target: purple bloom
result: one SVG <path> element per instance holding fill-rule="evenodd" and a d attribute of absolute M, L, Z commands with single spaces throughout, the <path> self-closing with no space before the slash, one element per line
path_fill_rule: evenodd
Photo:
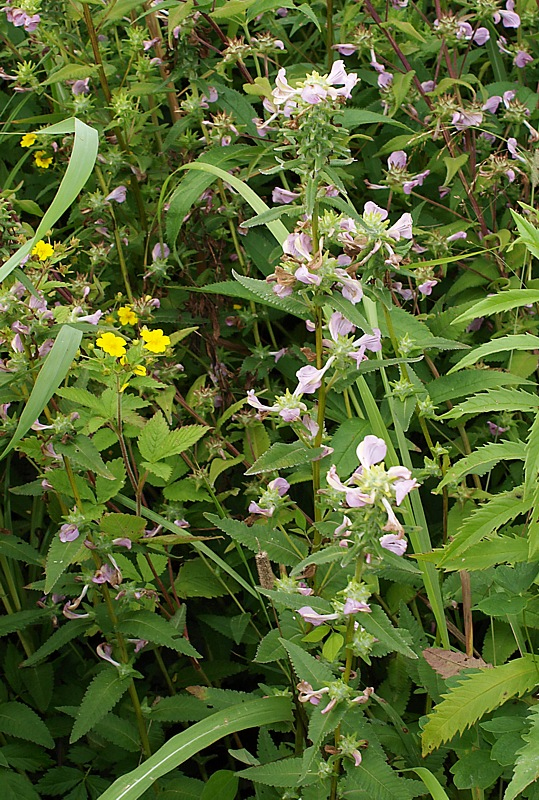
<path fill-rule="evenodd" d="M 120 537 L 115 539 L 114 538 L 111 542 L 117 546 L 119 546 L 125 547 L 129 550 L 130 550 L 132 546 L 132 541 L 128 538 L 124 538 Z"/>
<path fill-rule="evenodd" d="M 407 542 L 404 538 L 392 533 L 389 533 L 382 536 L 379 540 L 382 547 L 394 553 L 399 556 L 403 556 L 407 548 Z"/>
<path fill-rule="evenodd" d="M 346 57 L 354 54 L 357 50 L 357 46 L 353 44 L 345 43 L 333 45 L 333 49 L 337 50 L 340 54 Z"/>
<path fill-rule="evenodd" d="M 312 238 L 305 233 L 292 233 L 288 235 L 283 244 L 283 252 L 286 254 L 299 259 L 309 260 L 312 249 Z"/>
<path fill-rule="evenodd" d="M 89 91 L 89 77 L 84 79 L 80 79 L 75 81 L 72 85 L 72 91 L 73 95 L 78 95 L 87 94 Z"/>
<path fill-rule="evenodd" d="M 296 199 L 300 197 L 300 194 L 280 187 L 275 187 L 272 192 L 272 202 L 278 204 L 288 204 L 292 202 Z"/>
<path fill-rule="evenodd" d="M 373 334 L 365 334 L 355 341 L 354 345 L 373 352 L 378 352 L 382 349 L 381 338 L 381 331 L 377 328 L 373 328 Z"/>
<path fill-rule="evenodd" d="M 316 627 L 323 624 L 327 621 L 337 620 L 340 615 L 336 613 L 330 614 L 318 614 L 312 607 L 306 606 L 299 609 L 298 612 L 305 622 L 309 623 Z"/>
<path fill-rule="evenodd" d="M 306 366 L 300 369 L 296 372 L 296 376 L 298 379 L 298 385 L 294 391 L 294 395 L 314 393 L 322 385 L 322 378 L 333 362 L 335 357 L 331 356 L 328 360 L 325 366 L 321 369 L 317 369 L 312 366 Z"/>
<path fill-rule="evenodd" d="M 387 164 L 390 169 L 400 169 L 402 170 L 406 168 L 407 160 L 407 155 L 405 151 L 400 150 L 392 152 L 388 158 Z"/>
<path fill-rule="evenodd" d="M 418 289 L 420 293 L 426 296 L 430 296 L 432 292 L 432 288 L 437 285 L 438 281 L 436 280 L 427 280 L 418 286 Z"/>
<path fill-rule="evenodd" d="M 459 231 L 447 237 L 446 241 L 449 242 L 460 240 L 465 240 L 467 237 L 467 233 L 464 231 Z"/>
<path fill-rule="evenodd" d="M 332 339 L 336 342 L 339 335 L 346 336 L 354 331 L 356 326 L 347 319 L 339 312 L 334 312 L 331 317 L 329 323 L 329 329 Z"/>
<path fill-rule="evenodd" d="M 502 427 L 490 421 L 486 421 L 491 435 L 496 437 L 508 431 L 508 427 Z"/>
<path fill-rule="evenodd" d="M 321 276 L 316 274 L 309 271 L 306 265 L 303 265 L 298 268 L 294 274 L 295 279 L 303 283 L 309 285 L 320 285 L 322 280 Z"/>
<path fill-rule="evenodd" d="M 474 32 L 473 39 L 474 43 L 480 46 L 485 44 L 490 38 L 490 33 L 486 27 L 480 27 Z"/>
<path fill-rule="evenodd" d="M 454 112 L 452 119 L 452 124 L 459 130 L 465 130 L 466 128 L 479 126 L 483 120 L 483 115 L 480 110 L 472 111 L 466 111 L 463 110 Z"/>
<path fill-rule="evenodd" d="M 60 541 L 64 542 L 70 542 L 76 540 L 80 534 L 79 530 L 75 524 L 67 523 L 62 525 L 60 529 L 59 534 Z"/>
<path fill-rule="evenodd" d="M 190 527 L 190 523 L 187 520 L 183 519 L 176 519 L 175 521 L 174 519 L 174 524 L 178 527 L 182 529 L 186 529 Z"/>
<path fill-rule="evenodd" d="M 342 285 L 341 292 L 343 297 L 355 305 L 361 301 L 363 297 L 363 291 L 360 282 L 351 278 L 345 270 L 337 269 L 335 271 L 338 281 Z"/>
<path fill-rule="evenodd" d="M 158 242 L 154 246 L 152 250 L 152 261 L 154 262 L 160 259 L 166 259 L 170 254 L 170 248 L 166 244 Z"/>
<path fill-rule="evenodd" d="M 533 61 L 533 57 L 527 52 L 522 50 L 518 50 L 513 62 L 515 66 L 519 68 L 523 68 L 529 63 Z"/>
<path fill-rule="evenodd" d="M 514 0 L 507 0 L 506 5 L 506 10 L 501 10 L 494 13 L 493 18 L 495 25 L 499 23 L 501 18 L 504 27 L 509 28 L 518 28 L 520 25 L 520 18 L 518 14 L 514 12 L 515 3 Z"/>
<path fill-rule="evenodd" d="M 408 181 L 403 184 L 403 190 L 405 194 L 409 195 L 416 186 L 422 186 L 425 179 L 430 173 L 430 170 L 427 169 L 413 177 Z"/>
<path fill-rule="evenodd" d="M 320 83 L 310 82 L 305 85 L 301 92 L 301 98 L 306 102 L 312 105 L 316 105 L 326 99 L 328 92 Z"/>
<path fill-rule="evenodd" d="M 378 77 L 377 82 L 379 89 L 387 89 L 392 83 L 394 77 L 392 73 L 383 71 Z"/>
<path fill-rule="evenodd" d="M 485 318 L 483 317 L 478 317 L 480 318 L 476 318 L 465 328 L 466 332 L 475 332 L 479 330 L 481 328 Z"/>
<path fill-rule="evenodd" d="M 127 194 L 127 189 L 125 185 L 121 185 L 117 187 L 105 198 L 105 202 L 109 202 L 114 201 L 120 203 L 125 202 Z"/>
<path fill-rule="evenodd" d="M 368 435 L 358 446 L 356 450 L 357 457 L 364 468 L 367 468 L 377 464 L 385 458 L 387 451 L 387 446 L 384 440 L 373 435 Z"/>
<path fill-rule="evenodd" d="M 355 614 L 361 612 L 371 612 L 370 606 L 366 603 L 355 600 L 351 598 L 347 598 L 343 610 L 343 614 L 348 615 Z"/>
<path fill-rule="evenodd" d="M 280 477 L 271 481 L 268 485 L 268 489 L 273 490 L 271 491 L 277 490 L 280 497 L 284 496 L 287 492 L 290 487 L 290 485 L 286 479 Z"/>
<path fill-rule="evenodd" d="M 507 148 L 512 158 L 516 159 L 524 163 L 526 159 L 518 154 L 518 144 L 516 138 L 510 136 L 507 141 Z"/>
<path fill-rule="evenodd" d="M 377 222 L 386 220 L 388 216 L 388 211 L 382 208 L 372 201 L 367 201 L 364 206 L 363 214 L 363 218 L 366 219 L 371 216 L 380 218 L 374 221 Z"/>
<path fill-rule="evenodd" d="M 429 81 L 424 81 L 420 84 L 422 88 L 425 93 L 431 92 L 435 89 L 436 85 L 435 81 L 431 80 L 427 80 Z"/>
<path fill-rule="evenodd" d="M 407 239 L 412 239 L 412 217 L 410 213 L 404 213 L 394 225 L 390 227 L 387 231 L 388 236 L 398 241 L 402 238 Z"/>

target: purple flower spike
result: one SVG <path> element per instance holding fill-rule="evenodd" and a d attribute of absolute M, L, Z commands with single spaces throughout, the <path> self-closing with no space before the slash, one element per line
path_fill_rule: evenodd
<path fill-rule="evenodd" d="M 490 38 L 490 33 L 486 27 L 479 27 L 475 32 L 473 36 L 473 42 L 480 46 L 484 45 Z"/>
<path fill-rule="evenodd" d="M 280 497 L 284 496 L 290 488 L 290 485 L 286 479 L 282 478 L 276 478 L 267 485 L 270 490 L 277 490 Z"/>
<path fill-rule="evenodd" d="M 403 556 L 407 548 L 407 540 L 394 534 L 389 533 L 379 538 L 379 540 L 382 547 L 399 556 Z"/>
<path fill-rule="evenodd" d="M 358 446 L 356 450 L 357 456 L 362 466 L 367 468 L 377 464 L 385 458 L 387 451 L 387 446 L 384 440 L 373 435 L 368 435 Z"/>
<path fill-rule="evenodd" d="M 488 424 L 489 431 L 492 436 L 498 436 L 508 431 L 508 427 L 502 427 L 490 421 L 487 421 L 487 426 Z"/>
<path fill-rule="evenodd" d="M 371 612 L 370 606 L 366 603 L 362 602 L 349 598 L 348 598 L 344 604 L 343 613 L 344 615 L 348 615 L 355 614 L 361 612 Z"/>
<path fill-rule="evenodd" d="M 514 12 L 515 3 L 514 0 L 507 0 L 506 5 L 506 10 L 496 11 L 493 16 L 493 20 L 497 25 L 502 20 L 503 26 L 507 28 L 518 28 L 520 25 L 520 18 L 518 14 Z"/>
<path fill-rule="evenodd" d="M 533 61 L 533 57 L 525 51 L 519 50 L 516 55 L 513 64 L 518 68 L 523 68 L 529 63 Z"/>
<path fill-rule="evenodd" d="M 425 296 L 430 296 L 432 292 L 433 287 L 437 285 L 438 281 L 434 280 L 427 280 L 418 286 L 419 292 Z"/>
<path fill-rule="evenodd" d="M 278 204 L 288 204 L 292 202 L 296 199 L 300 197 L 300 194 L 280 187 L 275 187 L 272 192 L 272 202 Z"/>
<path fill-rule="evenodd" d="M 170 254 L 170 248 L 166 244 L 156 243 L 152 250 L 152 261 L 154 262 L 160 259 L 166 259 Z"/>
<path fill-rule="evenodd" d="M 80 95 L 89 93 L 89 77 L 84 79 L 80 79 L 75 81 L 72 85 L 72 91 L 73 95 Z"/>
<path fill-rule="evenodd" d="M 80 534 L 79 530 L 76 525 L 71 523 L 67 523 L 62 525 L 60 529 L 59 534 L 60 541 L 64 542 L 64 543 L 73 541 L 77 539 Z"/>
<path fill-rule="evenodd" d="M 407 162 L 407 155 L 405 151 L 400 150 L 392 152 L 388 158 L 388 167 L 391 169 L 405 169 Z"/>
<path fill-rule="evenodd" d="M 127 194 L 127 189 L 125 185 L 120 185 L 111 192 L 105 199 L 106 202 L 114 201 L 120 203 L 125 202 Z"/>

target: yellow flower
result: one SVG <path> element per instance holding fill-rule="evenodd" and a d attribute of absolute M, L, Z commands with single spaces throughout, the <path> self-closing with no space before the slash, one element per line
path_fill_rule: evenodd
<path fill-rule="evenodd" d="M 135 375 L 140 376 L 145 376 L 147 373 L 146 368 L 142 365 L 135 365 L 132 370 Z"/>
<path fill-rule="evenodd" d="M 35 133 L 27 133 L 21 138 L 20 142 L 20 146 L 25 148 L 30 147 L 34 144 L 37 138 Z"/>
<path fill-rule="evenodd" d="M 36 243 L 31 252 L 32 255 L 36 256 L 40 261 L 44 261 L 53 255 L 54 249 L 51 245 L 43 240 L 41 240 Z"/>
<path fill-rule="evenodd" d="M 104 332 L 96 341 L 97 346 L 109 355 L 117 357 L 125 356 L 126 351 L 126 344 L 124 339 L 110 332 Z"/>
<path fill-rule="evenodd" d="M 165 352 L 166 348 L 170 343 L 170 337 L 164 334 L 161 328 L 150 331 L 146 326 L 141 329 L 141 336 L 144 341 L 143 347 L 153 353 L 157 354 Z"/>
<path fill-rule="evenodd" d="M 35 152 L 34 157 L 35 162 L 37 166 L 46 169 L 50 166 L 53 160 L 52 156 L 50 157 L 44 157 L 47 151 L 41 150 Z"/>
<path fill-rule="evenodd" d="M 118 308 L 118 317 L 121 325 L 134 325 L 138 320 L 137 316 L 130 305 L 126 305 Z"/>

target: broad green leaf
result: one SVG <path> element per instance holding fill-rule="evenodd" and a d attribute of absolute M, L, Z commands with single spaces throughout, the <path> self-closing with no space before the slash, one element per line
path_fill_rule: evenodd
<path fill-rule="evenodd" d="M 509 290 L 500 292 L 492 297 L 488 297 L 474 305 L 456 318 L 452 324 L 460 324 L 469 322 L 474 319 L 508 311 L 535 303 L 539 303 L 539 291 L 534 289 L 511 289 Z"/>
<path fill-rule="evenodd" d="M 80 555 L 86 551 L 81 537 L 69 542 L 61 542 L 58 535 L 53 535 L 47 556 L 45 570 L 45 593 L 48 594 L 54 587 L 56 583 L 68 566 L 78 559 Z"/>
<path fill-rule="evenodd" d="M 0 618 L 0 636 L 4 636 L 10 633 L 23 630 L 30 625 L 35 624 L 44 620 L 50 618 L 51 612 L 47 609 L 39 609 L 35 610 L 24 610 L 5 615 Z"/>
<path fill-rule="evenodd" d="M 428 384 L 427 389 L 430 397 L 434 405 L 439 405 L 443 402 L 448 400 L 452 401 L 457 398 L 464 396 L 468 397 L 483 390 L 513 384 L 527 384 L 525 380 L 518 376 L 511 373 L 485 369 L 470 369 L 463 373 L 455 373 L 451 375 L 444 375 Z"/>
<path fill-rule="evenodd" d="M 246 547 L 253 552 L 266 551 L 270 560 L 278 564 L 282 563 L 286 566 L 294 566 L 304 557 L 307 551 L 307 546 L 305 542 L 269 524 L 259 523 L 249 526 L 245 523 L 231 518 L 220 518 L 215 515 L 205 514 L 209 522 L 227 534 L 235 541 Z"/>
<path fill-rule="evenodd" d="M 464 554 L 470 547 L 491 534 L 500 527 L 516 517 L 529 511 L 533 501 L 524 499 L 522 486 L 513 490 L 496 495 L 489 500 L 472 513 L 464 522 L 451 542 L 445 547 L 443 555 L 438 566 L 443 567 L 446 561 L 455 560 L 457 556 L 462 558 L 462 569 L 465 565 L 465 559 Z"/>
<path fill-rule="evenodd" d="M 362 761 L 360 765 L 349 771 L 343 783 L 340 796 L 345 800 L 386 800 L 412 800 L 412 795 L 407 780 L 400 777 L 387 762 L 385 755 L 377 748 L 369 746 L 362 753 Z"/>
<path fill-rule="evenodd" d="M 274 307 L 291 314 L 302 319 L 308 319 L 310 314 L 308 307 L 301 301 L 294 296 L 286 297 L 281 297 L 277 296 L 270 285 L 264 281 L 240 275 L 233 269 L 232 274 L 237 281 L 250 292 L 257 302 Z"/>
<path fill-rule="evenodd" d="M 215 800 L 216 797 L 220 800 L 235 800 L 237 794 L 239 783 L 239 777 L 233 772 L 229 770 L 219 770 L 213 773 L 205 784 L 202 792 L 200 796 L 200 800 Z"/>
<path fill-rule="evenodd" d="M 135 515 L 119 513 L 109 513 L 104 515 L 99 523 L 100 530 L 112 537 L 116 538 L 125 537 L 134 540 L 138 539 L 143 533 L 145 528 L 146 522 L 143 518 Z"/>
<path fill-rule="evenodd" d="M 187 425 L 176 430 L 170 431 L 163 414 L 160 410 L 146 423 L 138 439 L 139 450 L 143 458 L 148 462 L 154 464 L 166 458 L 179 454 L 193 445 L 204 435 L 208 428 L 201 425 Z"/>
<path fill-rule="evenodd" d="M 515 800 L 527 786 L 536 781 L 539 777 L 539 706 L 531 706 L 530 713 L 528 719 L 530 723 L 529 730 L 523 735 L 524 745 L 517 755 L 513 776 L 504 794 L 504 800 Z"/>
<path fill-rule="evenodd" d="M 466 355 L 454 366 L 449 370 L 448 374 L 452 374 L 459 370 L 474 364 L 483 359 L 491 355 L 503 352 L 518 350 L 534 350 L 539 348 L 539 337 L 529 334 L 511 334 L 490 341 L 474 349 Z"/>
<path fill-rule="evenodd" d="M 2 788 L 2 794 L 3 800 L 40 800 L 40 796 L 34 788 L 29 778 L 12 770 L 6 770 L 2 769 L 0 772 L 0 784 Z"/>
<path fill-rule="evenodd" d="M 12 736 L 26 740 L 43 746 L 47 748 L 54 748 L 54 742 L 47 727 L 40 717 L 32 709 L 20 702 L 13 701 L 0 704 L 0 732 Z"/>
<path fill-rule="evenodd" d="M 198 170 L 209 174 L 226 182 L 239 192 L 243 198 L 253 209 L 258 214 L 268 210 L 269 208 L 249 186 L 237 177 L 214 165 L 199 161 L 183 165 L 178 169 Z M 267 227 L 281 245 L 288 235 L 288 231 L 281 221 L 278 220 L 267 223 Z"/>
<path fill-rule="evenodd" d="M 253 660 L 258 663 L 269 663 L 280 660 L 286 657 L 286 652 L 280 641 L 280 631 L 277 629 L 273 629 L 261 640 L 256 652 L 256 656 Z"/>
<path fill-rule="evenodd" d="M 285 639 L 281 638 L 279 640 L 288 653 L 295 673 L 299 681 L 305 680 L 312 685 L 314 689 L 319 689 L 327 685 L 334 680 L 334 676 L 331 670 L 326 665 L 319 661 L 307 652 L 301 647 L 294 643 Z"/>
<path fill-rule="evenodd" d="M 80 705 L 73 727 L 70 738 L 70 743 L 76 742 L 98 724 L 103 717 L 116 705 L 127 690 L 132 678 L 120 676 L 115 667 L 105 668 L 94 677 L 88 687 Z"/>
<path fill-rule="evenodd" d="M 322 656 L 330 663 L 336 662 L 335 661 L 344 644 L 344 638 L 341 633 L 334 632 L 325 640 L 322 650 Z"/>
<path fill-rule="evenodd" d="M 0 554 L 16 560 L 37 566 L 43 566 L 44 559 L 29 543 L 12 534 L 8 535 L 0 535 Z M 39 493 L 42 494 L 43 490 Z"/>
<path fill-rule="evenodd" d="M 539 230 L 528 220 L 516 212 L 512 209 L 510 209 L 513 218 L 517 226 L 520 235 L 516 242 L 522 242 L 533 256 L 539 259 Z"/>
<path fill-rule="evenodd" d="M 109 712 L 99 723 L 99 736 L 112 744 L 130 752 L 140 752 L 140 741 L 138 732 L 136 726 L 128 720 Z"/>
<path fill-rule="evenodd" d="M 528 561 L 528 542 L 526 538 L 505 536 L 490 536 L 484 540 L 466 549 L 464 556 L 460 555 L 444 559 L 443 569 L 447 571 L 460 570 L 465 566 L 466 571 L 483 570 L 498 564 L 513 564 Z"/>
<path fill-rule="evenodd" d="M 473 395 L 443 415 L 441 419 L 456 419 L 465 414 L 471 414 L 475 415 L 503 409 L 505 411 L 535 411 L 539 406 L 539 397 L 535 394 L 522 390 L 506 388 L 489 390 L 489 391 Z"/>
<path fill-rule="evenodd" d="M 306 3 L 302 3 L 296 10 L 308 17 L 311 22 L 316 26 L 319 32 L 321 31 L 320 21 L 317 15 L 310 5 Z"/>
<path fill-rule="evenodd" d="M 210 11 L 209 16 L 216 20 L 231 20 L 237 17 L 243 17 L 248 9 L 252 6 L 255 0 L 229 0 L 221 6 Z"/>
<path fill-rule="evenodd" d="M 113 481 L 115 476 L 109 471 L 92 439 L 79 433 L 71 442 L 65 443 L 60 442 L 56 445 L 56 449 L 59 454 L 67 456 L 71 462 L 80 466 L 84 469 L 91 471 L 103 478 Z"/>
<path fill-rule="evenodd" d="M 285 205 L 279 207 L 271 208 L 264 212 L 246 220 L 241 223 L 241 228 L 249 229 L 261 225 L 266 224 L 285 215 L 293 216 L 295 217 L 301 215 L 302 208 Z"/>
<path fill-rule="evenodd" d="M 174 696 L 161 698 L 158 702 L 151 707 L 151 719 L 160 722 L 196 722 L 207 717 L 212 713 L 207 707 L 203 701 L 191 695 L 183 694 L 178 694 Z"/>
<path fill-rule="evenodd" d="M 22 667 L 30 667 L 46 658 L 54 652 L 62 648 L 71 641 L 82 636 L 86 630 L 91 624 L 91 620 L 87 619 L 79 619 L 63 623 L 28 659 L 22 663 Z"/>
<path fill-rule="evenodd" d="M 451 483 L 458 483 L 464 477 L 469 474 L 483 475 L 501 461 L 518 460 L 525 460 L 526 450 L 524 443 L 518 442 L 505 441 L 500 443 L 488 443 L 479 448 L 471 454 L 461 459 L 449 469 L 436 489 L 437 494 L 445 486 Z"/>
<path fill-rule="evenodd" d="M 315 707 L 310 716 L 308 729 L 307 738 L 311 743 L 303 752 L 302 767 L 302 771 L 300 779 L 300 785 L 306 779 L 315 762 L 318 760 L 320 748 L 325 739 L 334 731 L 338 728 L 347 710 L 347 703 L 339 703 L 336 708 L 331 709 L 329 713 L 325 714 L 323 712 L 330 702 L 326 697 L 320 705 Z"/>
<path fill-rule="evenodd" d="M 430 715 L 422 734 L 423 754 L 426 755 L 467 728 L 473 725 L 487 713 L 500 706 L 512 697 L 520 696 L 534 688 L 538 681 L 537 665 L 533 656 L 527 655 L 500 666 L 483 669 L 467 677 L 448 693 L 443 695 L 443 699 Z"/>
<path fill-rule="evenodd" d="M 324 452 L 324 447 L 309 447 L 301 442 L 288 443 L 276 442 L 262 455 L 256 461 L 245 473 L 247 475 L 254 475 L 267 472 L 273 472 L 309 463 L 320 457 Z"/>
<path fill-rule="evenodd" d="M 291 722 L 291 706 L 289 697 L 267 697 L 260 699 L 247 701 L 218 712 L 174 736 L 140 766 L 116 780 L 101 796 L 100 800 L 136 800 L 158 779 L 177 767 L 200 751 L 227 735 L 253 727 L 257 728 L 278 722 Z"/>
<path fill-rule="evenodd" d="M 444 182 L 444 186 L 449 186 L 451 181 L 457 173 L 467 162 L 469 158 L 469 153 L 463 153 L 456 157 L 444 157 L 443 159 L 446 169 L 446 176 Z"/>
<path fill-rule="evenodd" d="M 73 148 L 66 171 L 53 201 L 41 220 L 33 238 L 16 251 L 0 269 L 0 282 L 4 280 L 15 268 L 19 266 L 23 258 L 30 253 L 34 246 L 55 224 L 74 201 L 87 181 L 93 169 L 97 155 L 98 145 L 98 134 L 96 130 L 76 118 L 71 118 L 63 122 L 41 129 L 38 134 L 54 135 L 58 134 L 75 133 Z"/>
<path fill-rule="evenodd" d="M 61 326 L 61 328 L 49 353 L 45 358 L 29 397 L 23 410 L 13 437 L 0 457 L 3 458 L 23 437 L 30 429 L 66 376 L 81 342 L 82 332 L 68 325 Z"/>
<path fill-rule="evenodd" d="M 151 611 L 137 610 L 137 611 L 121 617 L 119 623 L 119 627 L 121 631 L 131 637 L 147 640 L 155 644 L 164 646 L 175 650 L 180 653 L 197 658 L 202 657 L 195 649 L 176 629 L 171 623 Z"/>
<path fill-rule="evenodd" d="M 530 429 L 525 449 L 525 493 L 529 494 L 534 491 L 537 486 L 537 482 L 539 470 L 539 410 L 536 415 L 533 423 Z"/>
<path fill-rule="evenodd" d="M 40 712 L 44 713 L 48 708 L 52 699 L 54 679 L 54 671 L 51 663 L 43 663 L 41 665 L 21 670 L 21 678 L 33 701 Z"/>
<path fill-rule="evenodd" d="M 399 629 L 393 627 L 391 622 L 383 610 L 379 606 L 371 605 L 371 613 L 362 613 L 358 620 L 360 624 L 367 632 L 376 637 L 379 642 L 387 647 L 390 651 L 396 651 L 412 659 L 417 659 L 418 657 L 410 647 Z"/>
<path fill-rule="evenodd" d="M 98 69 L 97 65 L 83 64 L 66 64 L 66 65 L 48 75 L 48 76 L 42 85 L 48 85 L 62 81 L 83 79 L 92 76 Z"/>
<path fill-rule="evenodd" d="M 263 765 L 250 767 L 239 772 L 239 776 L 253 782 L 269 786 L 283 788 L 299 785 L 302 772 L 303 758 L 287 758 L 289 759 L 279 760 Z"/>

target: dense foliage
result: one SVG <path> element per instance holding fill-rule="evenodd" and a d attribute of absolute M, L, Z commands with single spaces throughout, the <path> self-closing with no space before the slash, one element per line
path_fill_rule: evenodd
<path fill-rule="evenodd" d="M 416 3 L 412 0 L 161 0 L 9 0 L 0 13 L 2 156 L 0 164 L 0 601 L 0 782 L 3 800 L 161 798 L 165 800 L 346 800 L 539 798 L 539 725 L 536 702 L 539 613 L 539 405 L 538 392 L 539 219 L 534 196 L 539 174 L 537 5 L 530 0 Z"/>

